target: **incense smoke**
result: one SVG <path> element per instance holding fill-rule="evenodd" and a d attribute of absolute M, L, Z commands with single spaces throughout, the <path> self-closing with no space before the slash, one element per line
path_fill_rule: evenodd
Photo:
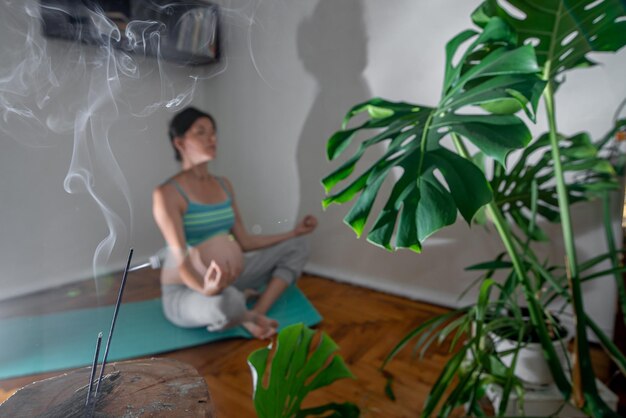
<path fill-rule="evenodd" d="M 229 57 L 222 51 L 219 63 L 209 66 L 184 67 L 164 61 L 161 52 L 161 37 L 166 27 L 164 23 L 153 20 L 136 20 L 128 22 L 123 30 L 102 11 L 95 8 L 89 11 L 88 18 L 98 33 L 80 34 L 104 40 L 96 45 L 88 45 L 78 41 L 50 40 L 41 35 L 41 10 L 47 6 L 36 0 L 16 1 L 4 1 L 1 24 L 9 29 L 11 50 L 3 51 L 3 62 L 18 63 L 11 68 L 0 68 L 0 133 L 27 147 L 56 147 L 61 140 L 73 139 L 73 151 L 63 186 L 67 193 L 88 193 L 99 208 L 109 231 L 95 248 L 92 264 L 94 278 L 107 263 L 117 242 L 127 247 L 133 228 L 131 194 L 128 183 L 111 147 L 111 131 L 120 120 L 146 117 L 163 110 L 174 112 L 191 103 L 199 83 L 226 71 Z M 226 28 L 230 25 L 252 27 L 255 10 L 250 0 L 246 0 L 239 8 L 222 7 L 220 11 L 221 26 Z M 160 91 L 145 92 L 145 80 L 156 80 L 160 86 Z M 124 37 L 135 53 L 113 47 Z M 163 10 L 170 6 L 166 3 L 154 1 L 149 4 L 155 10 Z M 227 48 L 229 29 L 221 30 L 221 46 Z M 126 207 L 121 209 L 110 203 L 112 197 L 125 201 Z M 71 15 L 71 10 L 62 10 L 57 7 L 56 11 Z M 148 49 L 156 46 L 156 54 L 148 54 Z M 124 135 L 132 139 L 133 132 Z M 187 77 L 179 77 L 182 70 Z"/>

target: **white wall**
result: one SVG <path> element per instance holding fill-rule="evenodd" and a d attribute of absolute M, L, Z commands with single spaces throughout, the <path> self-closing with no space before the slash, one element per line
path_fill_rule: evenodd
<path fill-rule="evenodd" d="M 228 52 L 232 58 L 225 73 L 210 83 L 205 107 L 215 114 L 219 123 L 220 153 L 215 170 L 228 176 L 235 186 L 246 223 L 264 232 L 284 231 L 305 213 L 314 213 L 321 221 L 314 237 L 308 271 L 419 299 L 453 306 L 463 303 L 456 298 L 477 275 L 462 271 L 468 265 L 492 259 L 502 248 L 494 231 L 475 226 L 471 228 L 461 222 L 429 239 L 421 256 L 405 251 L 390 254 L 359 239 L 341 222 L 349 207 L 333 206 L 323 213 L 319 202 L 323 197 L 320 179 L 338 165 L 326 162 L 324 151 L 326 139 L 340 126 L 341 118 L 352 105 L 374 96 L 434 105 L 439 97 L 444 59 L 444 44 L 455 34 L 471 26 L 469 15 L 480 1 L 340 1 L 323 0 L 312 2 L 258 2 L 256 8 L 242 8 L 243 2 L 222 2 L 238 12 L 227 16 L 240 25 L 230 25 Z M 557 107 L 561 132 L 572 133 L 584 129 L 597 136 L 608 130 L 615 107 L 626 94 L 626 86 L 619 72 L 626 62 L 626 51 L 614 56 L 598 56 L 607 65 L 568 74 L 568 81 L 558 93 Z M 578 242 L 581 260 L 603 247 L 599 207 L 575 208 L 575 227 L 581 238 Z M 587 291 L 588 308 L 608 332 L 612 328 L 613 312 L 614 286 L 609 280 L 592 285 Z M 543 252 L 560 262 L 562 250 L 556 246 L 544 246 Z M 534 131 L 538 133 L 547 129 L 542 115 Z M 552 227 L 553 234 L 558 238 L 560 231 Z M 245 25 L 246 15 L 253 24 Z"/>
<path fill-rule="evenodd" d="M 200 83 L 195 98 L 197 104 L 216 116 L 220 141 L 219 156 L 212 168 L 232 180 L 246 224 L 255 231 L 269 233 L 287 230 L 305 213 L 317 214 L 321 224 L 313 239 L 309 271 L 435 303 L 457 305 L 456 297 L 476 275 L 464 272 L 464 266 L 492 258 L 502 248 L 493 231 L 460 223 L 430 238 L 420 256 L 406 251 L 390 254 L 356 238 L 341 220 L 349 207 L 334 206 L 322 213 L 320 202 L 324 193 L 318 181 L 337 165 L 328 163 L 323 155 L 326 141 L 350 106 L 373 96 L 433 105 L 439 97 L 446 40 L 471 25 L 469 14 L 479 1 L 425 0 L 420 1 L 330 0 L 288 2 L 273 0 L 223 0 L 224 52 L 222 66 L 200 70 L 209 79 Z M 24 139 L 23 128 L 16 120 L 0 121 L 2 139 L 0 158 L 0 214 L 0 282 L 4 297 L 90 275 L 93 252 L 108 232 L 102 213 L 88 194 L 67 195 L 61 187 L 71 159 L 72 135 L 48 133 Z M 111 132 L 111 147 L 127 182 L 132 211 L 121 191 L 107 188 L 108 182 L 97 177 L 96 184 L 122 218 L 127 230 L 133 213 L 132 230 L 117 242 L 111 259 L 102 269 L 122 266 L 129 244 L 138 249 L 137 261 L 158 250 L 163 243 L 150 216 L 150 190 L 177 169 L 164 133 L 170 114 L 162 110 L 140 119 L 128 115 L 128 108 L 141 109 L 147 103 L 160 100 L 162 88 L 188 88 L 190 70 L 167 66 L 161 69 L 170 78 L 163 83 L 154 61 L 147 60 L 142 67 L 153 72 L 139 83 L 125 80 L 119 113 Z M 569 134 L 584 128 L 599 136 L 609 125 L 613 111 L 626 92 L 626 85 L 618 73 L 626 61 L 626 53 L 599 57 L 607 65 L 569 74 L 568 81 L 557 95 L 561 131 Z M 582 259 L 602 245 L 597 207 L 578 209 L 576 228 L 584 237 L 579 242 Z M 90 77 L 102 69 L 92 67 L 66 84 L 55 100 L 62 108 L 75 109 L 83 105 Z M 588 305 L 606 330 L 612 325 L 612 285 L 608 282 L 591 288 Z M 13 19 L 1 8 L 0 43 L 3 53 L 0 70 L 16 67 L 18 58 L 5 59 L 5 51 L 15 48 L 15 34 L 8 29 Z M 49 42 L 50 55 L 60 69 L 67 69 L 68 43 Z M 58 106 L 37 111 L 44 116 L 58 112 Z M 545 253 L 558 258 L 559 248 L 545 247 Z M 97 166 L 107 180 L 111 175 L 106 167 Z M 541 117 L 536 132 L 546 129 Z"/>
<path fill-rule="evenodd" d="M 171 112 L 165 110 L 165 102 L 195 85 L 189 75 L 207 76 L 216 69 L 190 69 L 167 64 L 157 65 L 156 59 L 133 56 L 137 69 L 136 78 L 124 75 L 114 59 L 122 58 L 100 49 L 71 42 L 45 39 L 40 34 L 40 24 L 37 18 L 38 1 L 0 3 L 0 211 L 0 299 L 6 298 L 90 277 L 95 269 L 97 274 L 122 269 L 131 246 L 135 248 L 135 261 L 141 261 L 161 248 L 163 241 L 151 217 L 151 190 L 178 169 L 166 133 Z M 64 190 L 64 180 L 71 169 L 75 175 L 68 185 L 75 193 L 71 194 Z M 80 120 L 85 112 L 92 116 L 83 125 Z M 87 192 L 86 184 L 91 184 L 93 196 Z M 92 178 L 84 184 L 79 176 Z"/>

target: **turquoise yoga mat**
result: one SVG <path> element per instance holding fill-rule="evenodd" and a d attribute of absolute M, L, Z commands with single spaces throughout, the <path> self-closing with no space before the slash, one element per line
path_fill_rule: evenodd
<path fill-rule="evenodd" d="M 103 331 L 102 349 L 100 354 L 102 358 L 113 313 L 113 305 L 94 308 L 75 310 L 40 316 L 22 317 L 0 320 L 0 379 L 91 365 L 98 332 Z M 115 361 L 191 347 L 219 340 L 238 337 L 251 338 L 250 334 L 240 327 L 218 332 L 209 332 L 204 328 L 185 329 L 177 327 L 167 321 L 162 312 L 160 298 L 141 302 L 123 303 L 120 308 L 109 352 L 108 361 Z M 302 322 L 309 326 L 319 323 L 322 317 L 298 288 L 290 286 L 275 304 L 268 315 L 279 321 L 281 328 L 296 323 Z"/>

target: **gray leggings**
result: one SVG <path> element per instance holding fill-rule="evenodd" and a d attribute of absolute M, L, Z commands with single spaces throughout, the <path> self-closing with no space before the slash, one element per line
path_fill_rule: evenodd
<path fill-rule="evenodd" d="M 257 289 L 267 284 L 271 278 L 276 277 L 292 284 L 298 279 L 308 258 L 309 244 L 305 237 L 296 237 L 267 248 L 245 254 L 243 271 L 232 285 L 222 291 L 219 295 L 211 296 L 206 296 L 191 289 L 184 285 L 162 285 L 162 294 L 163 310 L 167 319 L 176 325 L 182 327 L 198 327 L 205 326 L 210 331 L 221 330 L 238 324 L 247 309 L 243 289 Z"/>

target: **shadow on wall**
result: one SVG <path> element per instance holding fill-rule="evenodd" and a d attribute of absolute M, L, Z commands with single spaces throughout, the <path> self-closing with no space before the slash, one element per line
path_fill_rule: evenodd
<path fill-rule="evenodd" d="M 371 98 L 371 92 L 363 76 L 367 63 L 367 43 L 362 1 L 354 0 L 348 1 L 320 0 L 311 15 L 299 24 L 297 35 L 298 54 L 307 72 L 313 76 L 317 84 L 317 92 L 301 133 L 297 149 L 297 162 L 301 198 L 298 213 L 299 218 L 310 212 L 316 215 L 320 222 L 317 230 L 312 239 L 311 263 L 335 264 L 332 259 L 341 256 L 337 250 L 343 244 L 360 247 L 366 243 L 356 241 L 354 235 L 341 221 L 348 207 L 333 207 L 322 214 L 321 203 L 325 193 L 319 181 L 331 171 L 325 152 L 326 141 L 339 127 L 342 116 L 355 104 Z"/>
<path fill-rule="evenodd" d="M 364 18 L 365 5 L 357 1 L 318 0 L 312 14 L 299 23 L 297 35 L 298 53 L 305 69 L 316 81 L 317 91 L 301 132 L 297 148 L 297 164 L 299 177 L 300 197 L 298 217 L 310 212 L 319 217 L 319 226 L 311 241 L 311 255 L 307 271 L 422 300 L 449 306 L 460 306 L 473 298 L 476 288 L 461 300 L 456 298 L 479 276 L 478 272 L 464 270 L 467 266 L 494 259 L 504 248 L 494 228 L 475 225 L 470 227 L 459 217 L 456 224 L 439 232 L 424 243 L 423 253 L 419 256 L 407 250 L 389 253 L 366 242 L 364 238 L 357 240 L 354 233 L 341 221 L 352 204 L 332 205 L 324 214 L 320 206 L 325 192 L 319 182 L 339 163 L 328 163 L 325 154 L 326 140 L 340 127 L 341 119 L 353 105 L 367 100 L 373 96 L 363 74 L 368 64 L 368 30 Z M 575 205 L 574 218 L 581 262 L 589 258 L 588 249 L 600 245 L 605 248 L 598 205 Z M 545 225 L 546 231 L 554 241 L 537 245 L 541 255 L 555 264 L 562 264 L 563 254 L 561 233 L 555 226 Z M 591 305 L 601 306 L 604 284 L 593 282 L 586 289 Z M 383 187 L 366 229 L 370 228 L 388 194 L 389 187 Z M 607 332 L 611 333 L 612 313 L 605 309 L 606 313 L 596 312 L 600 324 Z M 357 166 L 357 173 L 379 156 L 383 150 L 375 150 Z M 411 25 L 408 17 L 400 22 L 380 22 L 381 25 Z M 443 63 L 433 63 L 432 73 L 441 71 Z M 388 80 L 402 86 L 402 80 Z M 408 48 L 407 54 L 420 54 Z M 419 61 L 414 61 L 417 66 L 428 65 Z M 351 155 L 354 144 L 345 153 Z"/>
<path fill-rule="evenodd" d="M 302 129 L 297 150 L 297 162 L 300 192 L 299 218 L 311 212 L 319 218 L 318 229 L 311 239 L 311 253 L 307 271 L 379 289 L 448 305 L 454 305 L 457 296 L 470 281 L 457 283 L 449 290 L 450 283 L 441 284 L 441 277 L 451 277 L 451 272 L 461 272 L 470 262 L 460 257 L 450 264 L 450 254 L 461 254 L 472 233 L 467 226 L 461 223 L 429 239 L 429 257 L 421 256 L 407 250 L 391 253 L 368 243 L 364 237 L 357 239 L 353 231 L 342 222 L 353 203 L 332 205 L 324 213 L 321 207 L 324 191 L 319 181 L 342 163 L 338 162 L 329 163 L 326 157 L 326 141 L 340 127 L 343 116 L 356 104 L 369 100 L 373 95 L 363 74 L 368 64 L 367 29 L 364 19 L 364 5 L 358 1 L 319 0 L 311 15 L 299 24 L 297 36 L 298 53 L 305 68 L 317 81 L 317 93 Z M 391 182 L 385 181 L 370 216 L 369 229 L 386 200 L 391 188 Z M 358 165 L 354 176 L 382 156 L 384 149 L 369 149 Z M 357 137 L 352 145 L 344 152 L 350 156 L 363 137 Z M 487 253 L 497 254 L 493 247 L 487 243 Z M 480 261 L 488 258 L 481 252 Z M 341 190 L 341 184 L 334 192 Z"/>
<path fill-rule="evenodd" d="M 367 29 L 364 19 L 364 7 L 360 1 L 346 1 L 320 0 L 311 15 L 300 23 L 297 35 L 298 53 L 305 68 L 317 81 L 317 93 L 302 129 L 297 150 L 300 196 L 299 217 L 311 212 L 319 218 L 319 226 L 311 241 L 311 256 L 307 267 L 307 271 L 387 291 L 447 305 L 454 305 L 457 296 L 470 281 L 461 281 L 450 288 L 450 283 L 441 284 L 441 278 L 451 277 L 451 272 L 461 272 L 470 262 L 459 256 L 451 264 L 449 255 L 462 253 L 472 232 L 462 223 L 440 233 L 429 241 L 429 257 L 419 256 L 407 250 L 390 253 L 367 242 L 364 237 L 357 240 L 352 230 L 342 222 L 352 204 L 331 205 L 325 213 L 320 206 L 325 193 L 319 181 L 341 163 L 327 161 L 325 149 L 327 140 L 340 126 L 343 116 L 356 104 L 370 99 L 372 94 L 363 74 L 368 64 L 367 49 Z M 383 186 L 371 214 L 370 226 L 385 202 L 391 188 L 388 180 Z M 356 168 L 357 173 L 380 157 L 384 150 L 380 148 L 368 151 Z M 362 138 L 358 137 L 345 153 L 350 156 Z M 497 254 L 490 242 L 486 247 L 487 253 Z M 479 260 L 487 259 L 482 250 Z"/>

